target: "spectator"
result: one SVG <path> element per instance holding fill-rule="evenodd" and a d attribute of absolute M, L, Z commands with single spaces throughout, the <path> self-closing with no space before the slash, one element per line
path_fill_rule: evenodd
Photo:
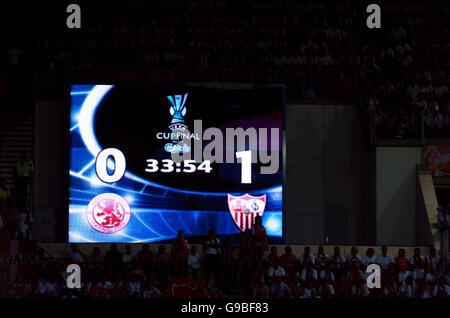
<path fill-rule="evenodd" d="M 351 248 L 351 252 L 347 257 L 347 264 L 352 264 L 353 262 L 357 262 L 359 265 L 361 262 L 361 258 L 358 254 L 358 250 L 357 247 L 353 247 Z"/>
<path fill-rule="evenodd" d="M 267 257 L 268 264 L 271 266 L 274 260 L 279 260 L 280 258 L 280 257 L 277 252 L 277 247 L 272 245 L 270 253 Z"/>
<path fill-rule="evenodd" d="M 185 271 L 187 263 L 187 260 L 189 252 L 189 244 L 187 240 L 183 236 L 183 230 L 178 230 L 177 238 L 173 241 L 172 246 L 171 255 L 171 259 L 173 267 L 173 271 L 174 277 L 185 277 Z"/>
<path fill-rule="evenodd" d="M 110 276 L 114 272 L 122 269 L 122 255 L 119 251 L 116 243 L 112 243 L 110 247 L 110 250 L 105 254 L 105 258 L 104 258 L 106 270 Z"/>
<path fill-rule="evenodd" d="M 257 260 L 261 260 L 264 256 L 264 252 L 268 251 L 268 240 L 265 228 L 262 224 L 262 217 L 258 215 L 257 217 L 256 215 L 254 222 L 255 222 L 252 228 L 252 233 L 255 243 L 257 250 Z"/>
<path fill-rule="evenodd" d="M 6 217 L 6 212 L 7 206 L 9 199 L 9 194 L 5 186 L 5 180 L 2 178 L 0 178 L 0 239 L 5 239 L 6 237 L 6 226 L 7 222 Z"/>
<path fill-rule="evenodd" d="M 147 281 L 144 286 L 142 295 L 144 299 L 151 298 L 160 298 L 162 295 L 161 291 L 157 288 L 153 282 L 153 281 L 149 280 L 151 281 Z"/>
<path fill-rule="evenodd" d="M 269 268 L 268 273 L 267 272 L 268 277 L 272 278 L 272 282 L 276 277 L 286 277 L 286 272 L 284 268 L 280 266 L 279 262 L 278 261 L 274 261 L 272 266 Z"/>
<path fill-rule="evenodd" d="M 251 273 L 255 254 L 254 256 L 253 240 L 251 236 L 251 230 L 247 229 L 239 237 L 240 241 L 238 265 L 236 283 L 237 288 L 240 288 L 242 285 L 242 279 L 243 277 L 247 284 L 249 283 L 248 279 L 252 277 Z"/>
<path fill-rule="evenodd" d="M 358 263 L 355 259 L 352 263 L 350 268 L 347 274 L 347 278 L 346 279 L 352 287 L 352 289 L 354 285 L 358 284 L 360 280 L 363 280 L 363 274 L 361 270 L 359 268 Z"/>
<path fill-rule="evenodd" d="M 135 256 L 132 252 L 130 244 L 126 244 L 125 247 L 125 252 L 122 257 L 122 262 L 125 266 L 128 272 L 129 269 L 130 270 L 135 261 Z"/>
<path fill-rule="evenodd" d="M 450 287 L 445 283 L 445 279 L 443 278 L 441 278 L 438 283 L 435 287 L 433 291 L 433 295 L 434 297 L 443 298 L 448 298 L 450 295 Z"/>
<path fill-rule="evenodd" d="M 150 248 L 149 244 L 146 243 L 142 245 L 142 249 L 136 255 L 136 267 L 143 270 L 147 273 L 151 272 L 153 268 L 154 255 Z"/>
<path fill-rule="evenodd" d="M 135 297 L 138 296 L 140 296 L 141 292 L 141 285 L 137 275 L 136 274 L 132 274 L 128 285 L 128 294 Z"/>
<path fill-rule="evenodd" d="M 411 272 L 406 269 L 408 269 L 408 265 L 405 263 L 403 262 L 399 264 L 400 273 L 398 275 L 398 280 L 399 284 L 401 284 L 405 283 L 407 277 L 411 276 L 412 274 Z"/>
<path fill-rule="evenodd" d="M 292 249 L 290 246 L 286 246 L 285 249 L 285 253 L 279 258 L 279 262 L 280 266 L 281 266 L 288 271 L 293 270 L 298 264 L 298 262 L 295 256 L 295 255 L 292 254 Z"/>
<path fill-rule="evenodd" d="M 370 294 L 370 292 L 365 281 L 363 279 L 359 279 L 352 285 L 351 290 L 351 294 L 355 297 L 359 298 L 366 297 Z"/>
<path fill-rule="evenodd" d="M 317 271 L 314 269 L 313 264 L 312 262 L 308 262 L 305 267 L 302 271 L 300 276 L 300 280 L 302 281 L 309 282 L 313 282 L 317 281 L 318 277 Z"/>
<path fill-rule="evenodd" d="M 166 253 L 166 249 L 165 245 L 160 245 L 158 249 L 158 253 L 155 256 L 155 270 L 157 277 L 158 281 L 159 281 L 163 282 L 168 275 L 170 259 L 170 254 Z"/>
<path fill-rule="evenodd" d="M 329 263 L 320 273 L 320 279 L 323 281 L 327 280 L 325 281 L 334 282 L 335 280 L 335 276 L 331 269 L 331 265 Z"/>
<path fill-rule="evenodd" d="M 430 112 L 426 118 L 426 124 L 428 129 L 427 136 L 428 137 L 438 137 L 443 127 L 444 121 L 443 115 L 439 113 L 439 108 L 437 104 L 438 103 L 434 103 L 432 110 L 432 112 Z"/>
<path fill-rule="evenodd" d="M 230 238 L 226 238 L 222 247 L 221 262 L 221 270 L 220 274 L 221 280 L 220 279 L 222 288 L 226 291 L 231 287 L 231 283 L 234 279 L 234 274 L 233 251 L 233 247 Z"/>
<path fill-rule="evenodd" d="M 326 265 L 327 264 L 328 256 L 324 251 L 324 248 L 321 244 L 318 248 L 318 251 L 315 256 L 315 261 L 318 266 L 323 269 Z"/>
<path fill-rule="evenodd" d="M 95 285 L 103 289 L 112 290 L 114 287 L 112 283 L 112 282 L 107 279 L 107 275 L 106 273 L 102 273 L 101 276 L 101 277 L 100 281 Z"/>
<path fill-rule="evenodd" d="M 30 212 L 28 207 L 24 207 L 17 212 L 16 219 L 17 217 L 16 233 L 15 238 L 18 240 L 32 240 L 31 233 L 33 221 L 32 216 Z"/>
<path fill-rule="evenodd" d="M 415 248 L 414 251 L 414 255 L 409 259 L 409 263 L 417 268 L 417 267 L 421 267 L 421 266 L 424 261 L 424 260 L 423 256 L 420 255 L 421 251 L 420 248 Z"/>
<path fill-rule="evenodd" d="M 190 271 L 193 278 L 198 278 L 201 271 L 201 256 L 199 252 L 198 254 L 197 248 L 194 244 L 191 248 L 191 252 L 188 257 L 188 265 L 189 271 Z"/>
<path fill-rule="evenodd" d="M 16 204 L 17 208 L 21 209 L 25 208 L 25 204 L 27 200 L 29 193 L 29 187 L 31 180 L 33 169 L 33 163 L 29 158 L 27 152 L 22 152 L 21 158 L 16 163 L 14 171 L 15 182 Z"/>
<path fill-rule="evenodd" d="M 315 259 L 314 255 L 311 254 L 310 248 L 311 247 L 307 246 L 304 248 L 304 252 L 299 258 L 299 260 L 300 266 L 304 267 L 307 263 L 310 263 L 315 264 Z"/>
<path fill-rule="evenodd" d="M 291 292 L 291 291 L 287 284 L 283 282 L 281 277 L 277 276 L 272 284 L 270 292 L 271 296 L 275 298 L 286 298 L 290 296 Z"/>
<path fill-rule="evenodd" d="M 335 294 L 333 285 L 331 284 L 333 283 L 327 280 L 324 280 L 319 289 L 319 293 L 321 296 L 321 298 L 330 298 L 334 297 Z"/>
<path fill-rule="evenodd" d="M 84 264 L 86 259 L 87 259 L 86 255 L 84 255 L 76 243 L 75 244 L 71 244 L 71 252 L 69 253 L 69 257 L 72 263 L 79 264 Z"/>
<path fill-rule="evenodd" d="M 373 248 L 368 248 L 365 255 L 362 260 L 362 265 L 364 265 L 366 266 L 371 263 L 375 263 L 376 259 L 375 252 Z"/>
<path fill-rule="evenodd" d="M 429 250 L 429 255 L 426 256 L 425 261 L 430 265 L 433 270 L 437 270 L 438 265 L 442 262 L 441 261 L 440 256 L 436 253 L 436 249 L 433 247 L 432 246 Z"/>
<path fill-rule="evenodd" d="M 258 282 L 258 284 L 254 286 L 253 291 L 253 297 L 258 298 L 269 298 L 269 288 L 265 283 L 264 279 L 260 279 Z"/>
<path fill-rule="evenodd" d="M 328 260 L 328 264 L 330 264 L 332 272 L 333 271 L 337 271 L 335 272 L 339 274 L 340 277 L 343 272 L 345 261 L 344 257 L 340 255 L 340 247 L 337 247 L 337 245 L 334 249 L 334 253 Z"/>
<path fill-rule="evenodd" d="M 408 268 L 409 263 L 408 259 L 405 256 L 405 251 L 402 247 L 398 252 L 398 256 L 395 258 L 395 262 L 397 269 L 401 270 L 404 267 Z"/>
<path fill-rule="evenodd" d="M 208 238 L 205 240 L 203 248 L 205 256 L 205 277 L 208 283 L 210 282 L 211 274 L 214 279 L 215 284 L 219 281 L 220 261 L 220 241 L 217 237 L 214 230 L 210 229 L 208 233 Z"/>
<path fill-rule="evenodd" d="M 93 249 L 93 253 L 89 256 L 87 260 L 87 264 L 88 268 L 93 275 L 95 277 L 99 277 L 99 276 L 103 271 L 104 258 L 99 248 L 98 247 L 94 247 Z"/>
<path fill-rule="evenodd" d="M 61 286 L 58 281 L 56 275 L 51 275 L 49 279 L 49 280 L 41 282 L 39 285 L 39 289 L 40 293 L 52 298 L 56 298 L 61 290 Z"/>
<path fill-rule="evenodd" d="M 388 253 L 388 249 L 386 246 L 382 246 L 381 252 L 382 253 L 378 255 L 375 262 L 384 270 L 387 270 L 389 266 L 389 264 L 392 264 L 396 262 L 390 253 Z"/>

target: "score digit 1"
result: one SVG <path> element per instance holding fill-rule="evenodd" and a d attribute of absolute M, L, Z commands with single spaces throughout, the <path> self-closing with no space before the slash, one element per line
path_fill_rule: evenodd
<path fill-rule="evenodd" d="M 114 148 L 108 148 L 99 152 L 96 159 L 96 174 L 100 180 L 106 183 L 113 183 L 119 181 L 124 176 L 126 169 L 126 162 L 124 154 L 118 149 Z M 114 166 L 108 165 L 108 161 L 109 157 L 112 157 L 114 161 Z M 111 171 L 114 168 L 113 174 L 111 174 L 107 171 L 109 167 Z"/>
<path fill-rule="evenodd" d="M 248 151 L 240 151 L 236 152 L 236 158 L 241 159 L 241 183 L 246 184 L 251 184 L 252 182 L 251 160 L 251 150 L 246 150 Z"/>

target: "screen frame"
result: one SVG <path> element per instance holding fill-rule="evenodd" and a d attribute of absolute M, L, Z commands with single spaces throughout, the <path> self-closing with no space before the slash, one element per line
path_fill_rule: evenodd
<path fill-rule="evenodd" d="M 64 207 L 65 211 L 64 215 L 65 223 L 65 242 L 70 244 L 75 242 L 69 242 L 69 216 L 70 194 L 70 169 L 72 162 L 71 152 L 72 146 L 72 136 L 70 130 L 70 124 L 72 107 L 71 94 L 73 85 L 106 85 L 139 87 L 163 87 L 168 88 L 172 87 L 177 88 L 200 88 L 209 89 L 213 88 L 218 89 L 239 89 L 246 90 L 266 88 L 276 88 L 281 89 L 282 133 L 282 223 L 282 237 L 270 237 L 270 244 L 284 244 L 286 241 L 287 227 L 285 214 L 286 212 L 287 189 L 286 166 L 286 112 L 287 108 L 286 101 L 286 84 L 244 83 L 220 82 L 161 82 L 157 83 L 153 82 L 130 82 L 110 81 L 106 82 L 98 81 L 75 81 L 66 84 L 65 92 L 65 102 L 67 113 L 65 119 L 67 124 L 66 137 L 67 142 L 65 155 L 68 157 L 67 168 L 68 168 L 64 176 L 64 193 L 66 194 Z M 132 242 L 126 243 L 111 241 L 101 241 L 94 244 L 107 244 L 111 243 L 124 244 L 143 244 Z M 188 237 L 192 243 L 199 243 L 202 241 L 194 237 Z M 170 242 L 168 241 L 157 241 L 152 244 L 160 244 Z M 75 243 L 78 244 L 91 244 L 89 243 Z M 227 236 L 219 234 L 218 237 Z"/>

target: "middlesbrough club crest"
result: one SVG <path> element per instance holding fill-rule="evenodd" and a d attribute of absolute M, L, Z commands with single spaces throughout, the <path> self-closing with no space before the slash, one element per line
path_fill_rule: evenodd
<path fill-rule="evenodd" d="M 93 198 L 88 205 L 86 213 L 88 222 L 92 228 L 99 232 L 106 234 L 110 234 L 118 232 L 125 228 L 129 222 L 131 213 L 129 205 L 127 201 L 119 195 L 112 193 L 104 193 Z"/>
<path fill-rule="evenodd" d="M 266 203 L 266 195 L 261 196 L 257 197 L 246 194 L 242 196 L 233 196 L 228 194 L 228 205 L 230 213 L 235 223 L 243 233 L 247 229 L 251 229 L 254 223 L 255 216 L 262 216 L 264 212 Z"/>

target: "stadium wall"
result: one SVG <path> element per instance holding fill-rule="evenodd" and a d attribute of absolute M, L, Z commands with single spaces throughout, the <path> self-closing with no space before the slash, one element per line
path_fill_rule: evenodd
<path fill-rule="evenodd" d="M 416 227 L 417 177 L 416 167 L 421 163 L 421 147 L 378 147 L 376 151 L 376 185 L 376 211 L 377 245 L 417 245 Z"/>
<path fill-rule="evenodd" d="M 34 220 L 33 225 L 33 239 L 45 242 L 67 242 L 67 208 L 68 186 L 67 188 L 69 167 L 68 140 L 69 123 L 68 116 L 68 106 L 61 102 L 43 101 L 38 101 L 35 105 L 35 139 L 34 159 L 36 169 L 33 184 L 34 193 L 33 198 L 33 216 Z"/>
<path fill-rule="evenodd" d="M 363 142 L 359 110 L 357 107 L 349 105 L 287 105 L 286 140 L 287 193 L 286 212 L 286 244 L 374 244 L 363 234 L 366 230 L 364 225 L 371 223 L 364 220 L 369 217 L 369 210 L 364 214 L 362 198 L 366 187 L 363 176 Z"/>

